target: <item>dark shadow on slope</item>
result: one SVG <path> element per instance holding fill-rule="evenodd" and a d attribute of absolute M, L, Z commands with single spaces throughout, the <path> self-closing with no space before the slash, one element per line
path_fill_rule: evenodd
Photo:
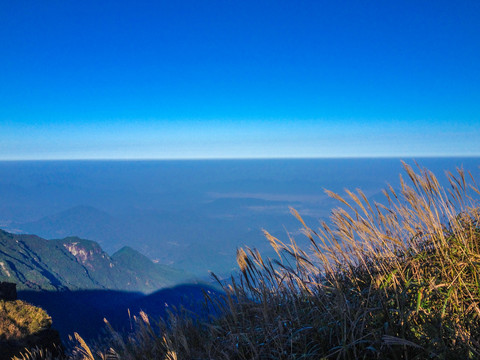
<path fill-rule="evenodd" d="M 53 327 L 59 331 L 63 342 L 76 331 L 85 339 L 94 339 L 103 334 L 105 330 L 104 317 L 110 322 L 116 330 L 127 331 L 130 327 L 131 322 L 128 316 L 128 308 L 133 316 L 137 314 L 142 310 L 147 313 L 151 319 L 157 319 L 166 315 L 168 310 L 184 308 L 199 316 L 206 316 L 204 290 L 213 298 L 220 298 L 221 292 L 206 285 L 183 284 L 172 288 L 163 289 L 149 295 L 136 292 L 127 292 L 111 290 L 52 291 L 18 291 L 18 298 L 45 309 L 53 320 Z"/>
<path fill-rule="evenodd" d="M 214 307 L 209 301 L 206 301 L 205 294 L 213 300 L 220 300 L 222 293 L 218 290 L 206 285 L 188 284 L 184 284 L 170 288 L 161 290 L 143 297 L 134 299 L 128 306 L 130 310 L 131 314 L 137 314 L 143 310 L 151 319 L 156 320 L 166 316 L 168 312 L 175 312 L 184 309 L 196 316 L 203 318 L 216 314 Z M 126 322 L 122 318 L 120 323 L 114 325 L 120 326 Z"/>

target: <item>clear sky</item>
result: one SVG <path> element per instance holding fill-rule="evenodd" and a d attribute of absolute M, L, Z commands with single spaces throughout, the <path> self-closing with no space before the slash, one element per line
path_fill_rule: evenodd
<path fill-rule="evenodd" d="M 0 1 L 0 159 L 72 159 L 312 157 L 397 156 L 480 156 L 480 2 L 472 0 L 457 1 L 237 1 L 117 1 L 96 0 L 68 1 L 15 1 Z"/>

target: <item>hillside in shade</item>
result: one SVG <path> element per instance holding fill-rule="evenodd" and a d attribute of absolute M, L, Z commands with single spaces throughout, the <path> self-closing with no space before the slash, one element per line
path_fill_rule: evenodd
<path fill-rule="evenodd" d="M 101 249 L 99 244 L 93 241 L 72 237 L 56 240 L 47 240 L 34 235 L 17 235 L 0 230 L 0 281 L 7 281 L 16 283 L 19 290 L 55 290 L 104 289 L 130 291 L 149 293 L 159 289 L 175 285 L 192 278 L 188 274 L 165 265 L 157 264 L 133 249 L 126 247 L 111 256 Z"/>

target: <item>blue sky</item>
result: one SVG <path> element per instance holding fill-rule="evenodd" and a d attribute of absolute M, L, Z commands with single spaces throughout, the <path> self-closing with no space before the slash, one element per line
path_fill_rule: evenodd
<path fill-rule="evenodd" d="M 369 1 L 60 1 L 36 2 L 19 0 L 0 3 L 0 159 L 139 159 L 290 157 L 422 156 L 480 156 L 480 2 L 474 1 Z"/>

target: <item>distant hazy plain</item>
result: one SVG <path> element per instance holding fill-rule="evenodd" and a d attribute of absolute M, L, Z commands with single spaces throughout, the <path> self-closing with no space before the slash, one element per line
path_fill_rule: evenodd
<path fill-rule="evenodd" d="M 109 254 L 125 245 L 131 246 L 153 259 L 195 273 L 198 277 L 208 276 L 208 269 L 225 276 L 235 267 L 235 251 L 237 247 L 248 245 L 273 255 L 262 233 L 263 228 L 283 239 L 287 239 L 287 232 L 308 246 L 299 230 L 301 226 L 289 211 L 289 205 L 297 209 L 311 227 L 317 227 L 319 220 L 328 220 L 331 209 L 339 204 L 325 196 L 324 188 L 342 193 L 344 188 L 360 188 L 373 200 L 382 201 L 381 190 L 389 183 L 396 188 L 399 184 L 398 175 L 403 172 L 400 159 L 297 159 L 291 160 L 99 161 L 46 161 L 0 162 L 0 227 L 8 231 L 30 233 L 49 238 L 61 238 L 72 235 L 98 241 Z M 479 179 L 480 158 L 426 158 L 416 159 L 419 164 L 433 171 L 444 182 L 444 170 L 454 171 L 456 167 L 463 167 Z M 413 159 L 405 159 L 409 164 L 414 164 Z"/>

